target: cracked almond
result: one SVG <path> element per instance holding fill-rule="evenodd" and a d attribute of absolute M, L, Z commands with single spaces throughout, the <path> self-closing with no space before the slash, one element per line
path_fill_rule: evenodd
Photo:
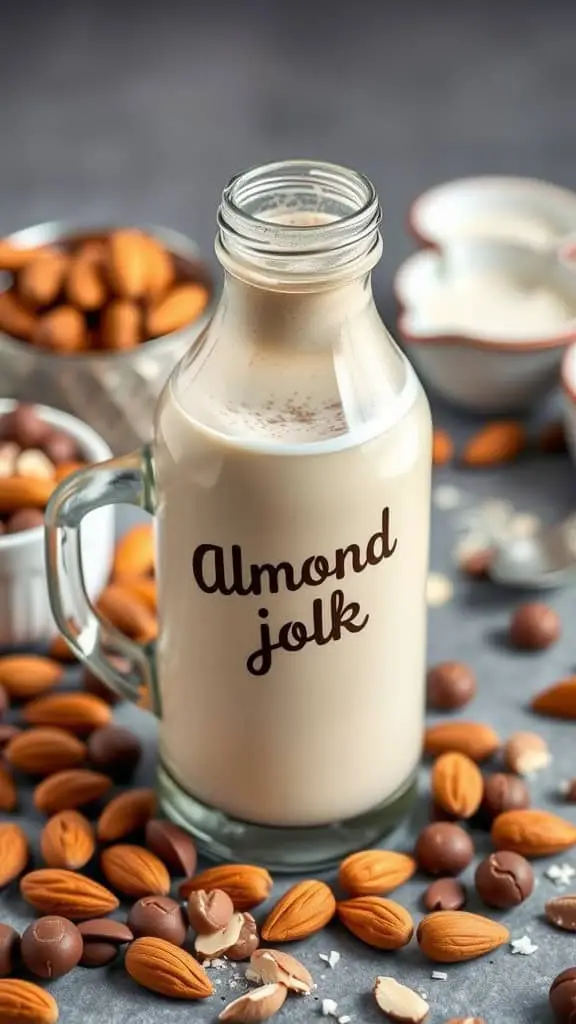
<path fill-rule="evenodd" d="M 311 975 L 301 962 L 291 955 L 279 950 L 271 949 L 257 949 L 252 954 L 250 960 L 250 966 L 247 970 L 246 975 L 248 979 L 263 984 L 283 984 L 289 991 L 301 994 L 308 994 L 314 989 L 314 982 Z"/>
<path fill-rule="evenodd" d="M 429 1006 L 425 999 L 411 989 L 390 977 L 381 976 L 376 979 L 374 994 L 377 1004 L 382 1011 L 387 1015 L 388 1019 L 399 1024 L 422 1024 L 427 1019 L 429 1012 Z"/>

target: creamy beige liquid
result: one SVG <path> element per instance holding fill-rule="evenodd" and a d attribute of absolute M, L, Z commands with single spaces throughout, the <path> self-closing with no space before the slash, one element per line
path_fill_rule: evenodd
<path fill-rule="evenodd" d="M 309 826 L 345 820 L 375 807 L 407 785 L 418 763 L 422 740 L 430 458 L 430 416 L 426 400 L 410 371 L 403 401 L 390 397 L 388 422 L 381 434 L 356 445 L 348 430 L 355 415 L 354 383 L 370 354 L 369 330 L 346 373 L 323 353 L 322 330 L 330 330 L 331 297 L 292 297 L 284 308 L 278 296 L 247 297 L 244 310 L 239 293 L 234 301 L 240 340 L 229 346 L 225 363 L 210 344 L 200 361 L 202 387 L 166 388 L 158 413 L 155 452 L 158 499 L 158 540 L 161 634 L 158 655 L 162 705 L 161 757 L 178 783 L 194 797 L 239 819 L 268 825 Z M 243 402 L 211 398 L 211 358 L 221 395 L 232 394 L 248 347 L 250 372 L 242 382 Z M 361 288 L 343 298 L 360 318 L 369 316 Z M 345 411 L 335 397 L 335 386 L 348 394 Z M 304 341 L 311 323 L 317 324 L 313 347 Z M 373 381 L 381 399 L 384 380 Z M 407 372 L 400 355 L 395 372 Z"/>

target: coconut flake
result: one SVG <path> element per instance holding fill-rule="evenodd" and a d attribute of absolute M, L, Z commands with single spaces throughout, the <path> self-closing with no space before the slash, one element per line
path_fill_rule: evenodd
<path fill-rule="evenodd" d="M 566 863 L 560 864 L 552 864 L 545 872 L 545 876 L 554 883 L 557 888 L 561 889 L 569 886 L 572 880 L 576 875 L 576 870 Z"/>
<path fill-rule="evenodd" d="M 319 958 L 326 963 L 327 963 L 330 968 L 334 969 L 338 963 L 342 955 L 336 950 L 331 950 L 328 954 L 324 953 L 319 953 Z"/>
<path fill-rule="evenodd" d="M 428 573 L 426 593 L 428 607 L 440 607 L 449 602 L 453 595 L 454 587 L 452 581 L 443 574 L 435 572 Z"/>
<path fill-rule="evenodd" d="M 529 936 L 526 934 L 521 937 L 510 942 L 510 945 L 512 954 L 518 954 L 526 956 L 534 953 L 539 948 L 534 944 L 533 944 Z"/>
<path fill-rule="evenodd" d="M 462 496 L 460 491 L 456 486 L 448 484 L 436 486 L 433 492 L 432 499 L 433 503 L 438 509 L 447 511 L 455 509 L 461 504 Z"/>
<path fill-rule="evenodd" d="M 337 1012 L 338 1004 L 334 1000 L 327 998 L 322 999 L 321 1006 L 321 1011 L 323 1016 L 326 1017 L 330 1016 L 333 1017 L 337 1017 Z"/>
<path fill-rule="evenodd" d="M 433 970 L 430 977 L 434 980 L 446 981 L 448 978 L 448 973 L 443 971 Z"/>

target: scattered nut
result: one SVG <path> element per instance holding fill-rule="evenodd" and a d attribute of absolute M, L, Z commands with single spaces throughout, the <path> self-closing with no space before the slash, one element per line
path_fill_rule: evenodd
<path fill-rule="evenodd" d="M 549 647 L 559 639 L 561 632 L 561 621 L 556 611 L 544 603 L 534 602 L 521 605 L 515 612 L 512 618 L 510 626 L 510 640 L 513 646 L 519 649 L 534 651 L 543 650 Z"/>
<path fill-rule="evenodd" d="M 551 761 L 550 751 L 544 738 L 533 732 L 520 731 L 512 734 L 505 743 L 503 753 L 505 764 L 510 771 L 523 776 L 531 775 L 546 767 Z"/>
<path fill-rule="evenodd" d="M 452 710 L 462 707 L 472 700 L 476 693 L 476 678 L 471 668 L 463 662 L 446 661 L 439 664 L 430 669 L 427 674 L 427 702 L 429 707 L 436 710 Z"/>
<path fill-rule="evenodd" d="M 411 989 L 401 984 L 391 977 L 380 976 L 376 980 L 374 991 L 376 1002 L 380 1009 L 393 1021 L 403 1024 L 423 1024 L 429 1013 L 429 1005 L 423 998 Z"/>
<path fill-rule="evenodd" d="M 528 861 L 521 854 L 505 851 L 500 851 L 491 854 L 479 863 L 475 875 L 475 885 L 479 896 L 488 906 L 500 909 L 509 909 L 518 905 L 530 896 L 534 887 L 534 872 Z"/>

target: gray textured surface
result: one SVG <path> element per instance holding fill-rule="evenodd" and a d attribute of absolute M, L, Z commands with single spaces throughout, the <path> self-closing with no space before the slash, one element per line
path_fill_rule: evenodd
<path fill-rule="evenodd" d="M 383 3 L 281 5 L 261 0 L 248 3 L 113 5 L 109 3 L 30 3 L 3 13 L 0 70 L 2 84 L 0 182 L 1 229 L 6 231 L 55 216 L 151 220 L 187 230 L 210 254 L 218 193 L 229 173 L 249 163 L 290 155 L 317 155 L 358 165 L 375 179 L 384 202 L 386 257 L 375 278 L 380 304 L 392 324 L 389 284 L 392 271 L 410 248 L 402 229 L 406 206 L 418 191 L 446 177 L 495 171 L 539 175 L 570 186 L 574 181 L 573 97 L 576 8 L 565 1 L 518 5 L 405 2 L 400 12 Z M 547 988 L 555 973 L 576 962 L 576 937 L 552 931 L 541 919 L 542 904 L 554 889 L 543 878 L 529 904 L 506 917 L 515 937 L 529 930 L 539 949 L 531 958 L 512 957 L 506 948 L 470 965 L 448 967 L 448 982 L 433 981 L 415 945 L 397 955 L 374 954 L 335 927 L 297 949 L 316 977 L 319 997 L 334 998 L 355 1023 L 381 1020 L 369 993 L 376 973 L 388 973 L 429 993 L 432 1024 L 460 1015 L 479 1014 L 490 1024 L 548 1024 Z M 552 599 L 567 626 L 561 643 L 544 656 L 520 656 L 507 651 L 501 637 L 514 599 L 493 587 L 457 581 L 454 603 L 430 614 L 430 659 L 468 658 L 477 669 L 481 691 L 469 715 L 494 723 L 502 733 L 535 724 L 524 709 L 531 692 L 574 669 L 576 657 L 572 634 L 574 594 L 558 593 Z M 53 985 L 64 1024 L 180 1024 L 213 1021 L 221 1004 L 219 995 L 236 996 L 223 971 L 216 998 L 198 1006 L 167 1003 L 137 990 L 119 967 L 103 972 L 77 971 Z M 551 520 L 574 507 L 576 483 L 569 461 L 532 458 L 503 473 L 458 478 L 458 484 L 475 495 L 511 497 L 520 508 L 535 509 Z M 534 803 L 554 807 L 557 781 L 576 772 L 573 726 L 537 723 L 554 749 L 554 763 L 534 784 Z M 452 514 L 435 513 L 432 569 L 451 573 Z M 150 739 L 140 780 L 152 779 L 153 723 L 143 715 L 123 707 L 117 715 Z M 311 1022 L 320 1016 L 319 1000 L 289 1001 L 278 1020 Z M 12 888 L 1 896 L 1 917 L 23 927 L 29 916 Z M 420 878 L 398 894 L 416 912 L 424 882 Z M 462 437 L 472 426 L 440 409 L 438 416 Z M 341 951 L 341 962 L 332 972 L 317 957 L 332 948 Z M 40 827 L 23 805 L 24 817 L 33 838 Z M 404 830 L 389 844 L 402 849 L 410 839 Z M 479 852 L 487 840 L 478 834 Z"/>

